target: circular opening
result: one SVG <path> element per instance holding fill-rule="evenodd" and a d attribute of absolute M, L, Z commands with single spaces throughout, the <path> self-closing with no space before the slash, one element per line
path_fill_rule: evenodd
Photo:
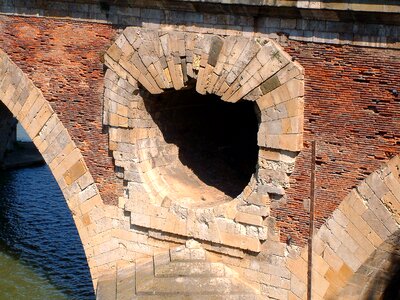
<path fill-rule="evenodd" d="M 157 151 L 167 157 L 166 161 L 170 162 L 160 168 L 160 174 L 168 187 L 168 197 L 173 198 L 186 199 L 192 203 L 211 203 L 228 200 L 237 197 L 247 185 L 256 168 L 258 153 L 257 139 L 258 121 L 254 102 L 242 101 L 235 103 L 228 103 L 223 101 L 215 95 L 200 95 L 194 89 L 187 90 L 166 92 L 160 95 L 152 96 L 145 100 L 145 105 L 147 110 L 156 124 L 166 144 L 176 146 L 175 155 L 170 155 L 175 151 Z M 159 143 L 158 148 L 164 148 Z"/>

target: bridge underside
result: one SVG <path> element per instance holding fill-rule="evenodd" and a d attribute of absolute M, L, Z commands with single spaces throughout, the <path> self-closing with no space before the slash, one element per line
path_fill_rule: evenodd
<path fill-rule="evenodd" d="M 398 71 L 398 27 L 387 21 L 377 32 L 375 24 L 363 24 L 348 18 L 339 23 L 337 17 L 353 14 L 328 11 L 315 15 L 319 9 L 293 8 L 296 12 L 312 12 L 312 19 L 296 14 L 279 18 L 274 15 L 250 17 L 242 13 L 219 14 L 213 11 L 190 12 L 171 9 L 167 11 L 146 8 L 146 3 L 122 11 L 115 5 L 98 7 L 91 1 L 85 16 L 93 17 L 94 9 L 101 20 L 115 25 L 50 18 L 0 17 L 0 27 L 5 34 L 0 44 L 19 66 L 0 50 L 0 101 L 26 129 L 51 169 L 71 210 L 83 243 L 95 286 L 100 277 L 99 298 L 113 299 L 131 294 L 138 298 L 167 297 L 207 294 L 213 299 L 230 295 L 231 299 L 244 298 L 304 299 L 307 293 L 307 248 L 303 246 L 308 234 L 310 153 L 309 140 L 318 139 L 317 171 L 318 177 L 317 233 L 314 238 L 313 299 L 348 299 L 370 295 L 373 289 L 380 295 L 389 294 L 399 250 L 394 249 L 400 224 L 399 130 Z M 1 129 L 9 114 L 4 119 L 0 108 L 0 135 L 11 135 Z M 157 286 L 177 287 L 163 294 Z M 359 16 L 376 17 L 374 13 L 357 12 Z M 383 29 L 393 37 L 382 38 Z M 375 268 L 381 259 L 386 265 Z M 59 7 L 64 12 L 74 6 Z"/>
<path fill-rule="evenodd" d="M 17 123 L 15 119 L 9 110 L 5 107 L 3 103 L 0 102 L 0 168 L 2 166 L 6 152 L 12 150 L 14 144 L 16 140 L 16 123 Z"/>

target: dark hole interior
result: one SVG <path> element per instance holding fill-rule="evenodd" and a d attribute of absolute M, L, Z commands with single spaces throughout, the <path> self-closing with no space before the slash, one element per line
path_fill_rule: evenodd
<path fill-rule="evenodd" d="M 218 96 L 198 94 L 193 88 L 189 90 L 167 92 L 147 100 L 145 104 L 147 109 L 161 130 L 166 142 L 176 144 L 179 149 L 179 158 L 183 165 L 187 166 L 205 184 L 214 187 L 233 198 L 239 195 L 248 183 L 256 168 L 258 153 L 257 139 L 258 121 L 254 103 L 249 101 L 241 101 L 237 103 L 228 103 L 221 100 Z"/>

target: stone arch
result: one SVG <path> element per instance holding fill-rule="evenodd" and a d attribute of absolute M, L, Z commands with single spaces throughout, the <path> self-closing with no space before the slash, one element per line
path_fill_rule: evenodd
<path fill-rule="evenodd" d="M 398 230 L 380 245 L 354 274 L 349 280 L 344 288 L 340 292 L 337 298 L 340 299 L 398 299 L 399 295 L 398 283 L 400 279 L 399 277 L 400 267 L 400 230 Z"/>
<path fill-rule="evenodd" d="M 373 267 L 371 263 L 377 254 L 384 253 L 388 257 L 390 248 L 393 244 L 393 238 L 396 242 L 400 233 L 400 158 L 398 154 L 367 177 L 362 183 L 352 190 L 317 233 L 313 241 L 313 299 L 350 299 L 354 296 L 359 299 L 360 294 L 353 295 L 354 292 L 360 289 L 360 285 L 369 281 L 363 281 L 360 277 L 363 273 L 372 271 Z M 299 298 L 305 298 L 307 277 L 307 248 L 304 248 L 300 257 L 288 260 L 288 267 L 292 274 L 292 292 Z"/>
<path fill-rule="evenodd" d="M 288 175 L 292 172 L 296 155 L 302 149 L 303 137 L 303 111 L 304 79 L 303 68 L 290 57 L 279 45 L 268 39 L 257 39 L 238 36 L 225 37 L 209 34 L 200 34 L 172 31 L 160 31 L 127 27 L 105 54 L 105 63 L 108 68 L 105 79 L 104 112 L 103 123 L 109 127 L 110 145 L 118 170 L 126 183 L 125 195 L 121 200 L 125 205 L 125 210 L 130 212 L 132 224 L 165 232 L 258 252 L 260 248 L 260 242 L 266 239 L 266 219 L 269 215 L 270 198 L 282 198 L 289 183 Z M 259 125 L 257 139 L 259 150 L 257 169 L 247 186 L 240 195 L 231 201 L 217 206 L 192 208 L 171 199 L 168 184 L 160 175 L 159 165 L 169 164 L 167 156 L 158 154 L 169 147 L 161 138 L 159 130 L 143 107 L 146 93 L 156 95 L 168 90 L 182 90 L 194 83 L 198 94 L 215 94 L 224 101 L 233 103 L 242 99 L 254 102 L 259 110 Z M 168 154 L 176 155 L 176 150 L 171 150 Z"/>
<path fill-rule="evenodd" d="M 94 209 L 103 205 L 102 200 L 95 183 L 88 169 L 80 150 L 76 146 L 67 130 L 40 91 L 18 66 L 13 63 L 6 53 L 0 49 L 0 100 L 21 124 L 40 152 L 49 167 L 63 194 L 71 212 L 87 257 L 93 281 L 99 275 L 92 273 L 95 265 L 92 259 L 92 238 L 95 231 L 93 227 L 91 214 Z"/>

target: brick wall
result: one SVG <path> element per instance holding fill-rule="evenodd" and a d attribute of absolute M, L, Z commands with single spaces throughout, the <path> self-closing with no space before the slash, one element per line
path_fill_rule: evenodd
<path fill-rule="evenodd" d="M 278 221 L 284 242 L 289 234 L 298 245 L 305 241 L 308 230 L 308 211 L 305 204 L 309 196 L 310 149 L 308 142 L 315 138 L 318 144 L 317 175 L 317 198 L 316 217 L 320 226 L 352 188 L 380 166 L 383 161 L 400 152 L 400 98 L 394 90 L 400 91 L 398 80 L 400 63 L 398 50 L 389 50 L 299 42 L 288 40 L 285 50 L 295 57 L 306 70 L 305 123 L 305 147 L 298 157 L 295 170 L 291 177 L 291 187 L 287 192 L 288 198 L 285 203 L 277 203 L 272 210 Z M 106 202 L 113 203 L 122 192 L 122 184 L 115 176 L 112 161 L 108 153 L 107 136 L 101 132 L 101 105 L 103 89 L 103 65 L 101 61 L 102 54 L 111 44 L 118 30 L 110 25 L 41 18 L 0 17 L 0 45 L 44 93 L 45 98 L 49 100 L 81 150 Z"/>
<path fill-rule="evenodd" d="M 399 51 L 345 46 L 338 46 L 296 42 L 290 41 L 285 48 L 305 69 L 306 76 L 305 91 L 305 147 L 297 159 L 295 170 L 291 177 L 291 187 L 287 192 L 289 201 L 273 211 L 278 220 L 282 235 L 281 239 L 286 240 L 288 234 L 298 242 L 305 242 L 308 229 L 309 215 L 302 202 L 309 198 L 310 148 L 308 142 L 314 139 L 317 141 L 317 167 L 316 218 L 319 228 L 353 187 L 357 185 L 371 173 L 380 167 L 382 163 L 400 152 L 400 98 L 395 91 L 400 91 L 399 74 L 400 63 Z"/>
<path fill-rule="evenodd" d="M 103 65 L 101 61 L 102 54 L 109 46 L 116 33 L 115 29 L 108 25 L 53 19 L 14 17 L 8 17 L 0 16 L 0 46 L 11 58 L 29 77 L 43 93 L 46 100 L 50 101 L 52 106 L 71 135 L 75 143 L 80 149 L 106 203 L 116 203 L 119 192 L 123 186 L 116 177 L 111 157 L 108 154 L 108 148 L 107 135 L 102 132 L 101 116 L 102 112 L 103 77 Z"/>

